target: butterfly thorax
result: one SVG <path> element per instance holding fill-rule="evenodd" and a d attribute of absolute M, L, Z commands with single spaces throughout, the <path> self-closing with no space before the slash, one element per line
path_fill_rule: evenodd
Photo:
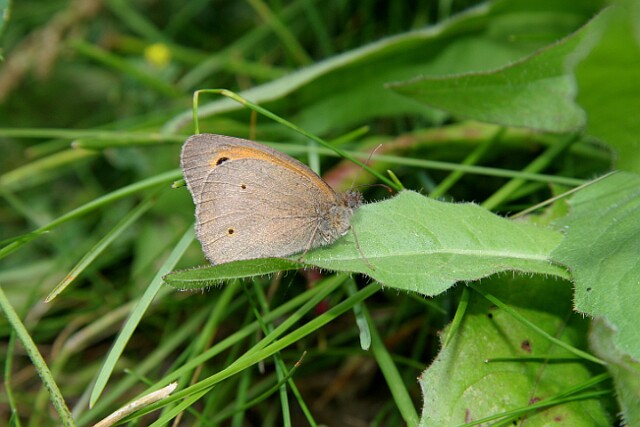
<path fill-rule="evenodd" d="M 319 207 L 320 220 L 318 224 L 318 234 L 314 239 L 312 247 L 320 246 L 332 243 L 349 232 L 350 226 L 350 220 L 354 212 L 363 202 L 362 195 L 354 190 L 336 195 L 339 203 L 329 204 Z"/>

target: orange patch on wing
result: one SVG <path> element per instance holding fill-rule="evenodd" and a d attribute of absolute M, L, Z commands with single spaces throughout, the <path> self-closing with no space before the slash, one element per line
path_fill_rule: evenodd
<path fill-rule="evenodd" d="M 334 191 L 321 179 L 315 174 L 295 163 L 290 162 L 271 155 L 260 150 L 246 147 L 233 147 L 228 149 L 217 151 L 216 156 L 209 159 L 209 166 L 213 169 L 227 161 L 235 161 L 245 159 L 251 159 L 260 160 L 273 165 L 273 164 L 291 171 L 298 175 L 305 177 L 313 182 L 325 192 L 333 197 Z"/>

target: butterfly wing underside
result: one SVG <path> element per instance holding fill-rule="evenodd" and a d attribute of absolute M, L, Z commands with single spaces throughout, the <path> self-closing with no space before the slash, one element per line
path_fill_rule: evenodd
<path fill-rule="evenodd" d="M 183 148 L 182 163 L 185 178 L 196 205 L 196 232 L 207 258 L 214 264 L 245 259 L 286 256 L 307 250 L 314 245 L 322 218 L 327 217 L 329 206 L 337 204 L 337 196 L 330 187 L 302 163 L 268 147 L 245 140 L 209 134 L 201 134 L 190 138 Z"/>

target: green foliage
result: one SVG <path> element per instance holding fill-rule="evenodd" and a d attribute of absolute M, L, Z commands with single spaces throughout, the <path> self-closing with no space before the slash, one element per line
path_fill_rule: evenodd
<path fill-rule="evenodd" d="M 638 23 L 640 19 L 640 3 L 629 0 L 620 2 L 603 14 L 602 22 L 597 29 L 599 37 L 592 39 L 577 55 L 575 73 L 577 88 L 577 103 L 588 113 L 587 131 L 615 148 L 618 168 L 640 174 L 640 143 L 637 138 L 638 124 L 637 116 L 640 109 L 640 87 L 637 82 L 637 77 L 640 72 L 640 46 L 638 32 Z"/>
<path fill-rule="evenodd" d="M 453 113 L 458 116 L 496 123 L 506 126 L 526 127 L 551 132 L 567 132 L 574 131 L 584 125 L 584 116 L 582 111 L 574 102 L 571 96 L 573 87 L 571 76 L 566 73 L 565 66 L 568 57 L 575 53 L 577 46 L 592 37 L 593 22 L 565 39 L 541 51 L 536 52 L 524 60 L 498 70 L 482 73 L 473 73 L 448 77 L 426 77 L 392 85 L 395 91 L 421 102 Z"/>
<path fill-rule="evenodd" d="M 489 417 L 495 417 L 483 422 L 496 421 L 507 422 L 525 417 L 531 426 L 546 426 L 554 419 L 562 425 L 583 426 L 611 426 L 610 415 L 596 394 L 591 399 L 580 399 L 575 396 L 593 391 L 593 385 L 588 383 L 594 374 L 593 367 L 552 343 L 545 337 L 533 332 L 529 326 L 514 320 L 512 315 L 474 292 L 471 298 L 465 319 L 454 337 L 442 350 L 428 370 L 421 376 L 420 381 L 425 400 L 423 411 L 422 425 L 459 425 Z M 589 321 L 571 311 L 571 289 L 568 283 L 539 277 L 535 279 L 512 278 L 507 280 L 503 278 L 483 281 L 477 285 L 479 289 L 492 294 L 547 333 L 573 346 L 585 347 L 585 336 Z M 529 408 L 538 403 L 544 410 Z M 573 388 L 571 395 L 561 395 Z M 573 395 L 574 399 L 560 400 Z"/>
<path fill-rule="evenodd" d="M 614 339 L 616 346 L 636 360 L 640 360 L 640 331 L 637 326 L 640 321 L 640 295 L 637 288 L 640 281 L 640 267 L 637 262 L 640 249 L 640 176 L 629 173 L 618 173 L 578 192 L 570 201 L 570 213 L 556 223 L 565 235 L 565 239 L 553 253 L 552 258 L 568 267 L 575 282 L 575 303 L 576 309 L 591 316 L 604 318 L 617 332 Z"/>
<path fill-rule="evenodd" d="M 317 1 L 181 2 L 0 2 L 0 199 L 0 351 L 5 393 L 0 395 L 0 417 L 7 425 L 92 425 L 130 401 L 176 382 L 172 395 L 145 405 L 126 419 L 142 425 L 166 425 L 181 417 L 181 425 L 343 425 L 348 420 L 368 425 L 585 425 L 640 424 L 640 346 L 639 255 L 640 112 L 640 7 L 636 1 L 561 0 L 493 0 L 467 8 L 471 2 L 373 2 Z M 180 145 L 192 131 L 191 94 L 201 88 L 226 88 L 200 97 L 199 130 L 261 140 L 307 162 L 336 188 L 357 187 L 369 201 L 352 216 L 352 231 L 334 244 L 283 259 L 260 259 L 207 267 L 193 233 L 193 204 L 178 170 Z M 407 190 L 394 195 L 377 186 L 356 185 L 384 181 L 389 171 Z M 366 161 L 366 170 L 336 156 Z"/>

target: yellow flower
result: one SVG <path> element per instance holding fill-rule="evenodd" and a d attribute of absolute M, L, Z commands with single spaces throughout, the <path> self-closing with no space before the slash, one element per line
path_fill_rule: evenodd
<path fill-rule="evenodd" d="M 144 54 L 146 60 L 156 68 L 164 68 L 171 60 L 171 53 L 166 44 L 160 43 L 155 43 L 146 47 Z"/>

